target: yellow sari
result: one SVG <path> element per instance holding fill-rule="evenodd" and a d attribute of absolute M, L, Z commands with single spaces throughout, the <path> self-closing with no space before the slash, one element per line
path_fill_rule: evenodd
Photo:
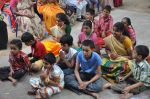
<path fill-rule="evenodd" d="M 38 0 L 37 5 L 37 9 L 39 13 L 43 15 L 43 17 L 46 29 L 50 35 L 51 33 L 50 28 L 56 25 L 56 14 L 59 13 L 64 13 L 64 12 L 60 7 L 58 3 L 46 3 L 42 5 L 41 6 L 41 1 L 43 0 Z"/>
<path fill-rule="evenodd" d="M 108 47 L 110 49 L 111 53 L 115 53 L 119 55 L 125 56 L 129 53 L 127 51 L 131 49 L 132 49 L 132 41 L 127 37 L 126 36 L 123 42 L 124 43 L 119 42 L 113 35 L 111 35 L 109 36 L 105 38 L 104 37 L 104 41 L 107 48 Z"/>

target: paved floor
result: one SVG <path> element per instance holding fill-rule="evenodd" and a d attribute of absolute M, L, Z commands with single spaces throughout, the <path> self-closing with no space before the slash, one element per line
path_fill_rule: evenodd
<path fill-rule="evenodd" d="M 114 19 L 114 23 L 121 20 L 122 18 L 126 16 L 126 17 L 130 17 L 132 21 L 132 24 L 136 31 L 137 35 L 137 44 L 144 44 L 148 46 L 150 49 L 150 41 L 149 39 L 150 35 L 149 31 L 150 25 L 150 14 L 145 13 L 141 13 L 130 11 L 115 9 L 117 10 L 112 11 L 112 15 Z M 12 86 L 13 85 L 9 82 L 8 81 L 4 82 L 0 82 L 0 99 L 34 99 L 34 97 L 33 96 L 29 96 L 25 93 L 29 90 L 30 90 L 30 86 L 28 82 L 31 76 L 27 75 L 17 84 L 17 86 L 16 87 Z M 92 97 L 85 95 L 78 95 L 70 91 L 66 90 L 63 91 L 63 92 L 57 95 L 52 96 L 51 99 L 77 99 L 75 98 L 81 99 L 85 98 L 88 99 L 92 99 Z M 100 99 L 119 99 L 119 95 L 114 93 L 110 90 L 106 90 L 100 93 L 99 92 Z M 71 33 L 74 38 L 74 42 L 76 45 L 77 39 L 77 37 L 80 32 L 81 26 L 82 25 L 81 23 L 77 23 L 74 27 L 73 25 L 72 33 Z M 150 90 L 147 91 L 131 98 L 132 99 L 150 99 Z M 0 56 L 0 67 L 9 65 L 8 62 L 8 55 L 7 55 L 9 52 L 7 54 L 3 55 Z M 27 47 L 23 49 L 27 54 L 30 50 L 29 49 L 29 47 Z"/>

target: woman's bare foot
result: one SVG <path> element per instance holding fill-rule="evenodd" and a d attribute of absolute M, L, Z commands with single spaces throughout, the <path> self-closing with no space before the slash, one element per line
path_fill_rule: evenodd
<path fill-rule="evenodd" d="M 113 85 L 111 83 L 107 83 L 103 86 L 103 90 L 111 87 Z"/>
<path fill-rule="evenodd" d="M 91 93 L 91 95 L 95 98 L 93 99 L 98 99 L 99 96 L 98 93 Z"/>
<path fill-rule="evenodd" d="M 128 99 L 134 95 L 130 93 L 126 93 L 128 94 L 124 94 L 120 95 L 120 99 Z"/>

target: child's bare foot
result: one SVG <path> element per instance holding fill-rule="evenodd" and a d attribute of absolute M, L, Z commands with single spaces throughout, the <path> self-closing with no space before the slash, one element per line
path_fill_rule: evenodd
<path fill-rule="evenodd" d="M 12 82 L 13 86 L 16 86 L 17 82 L 17 80 L 13 79 Z"/>
<path fill-rule="evenodd" d="M 128 94 L 122 94 L 120 97 L 120 99 L 128 99 L 134 95 L 130 93 L 126 93 Z"/>
<path fill-rule="evenodd" d="M 111 83 L 107 83 L 103 86 L 103 90 L 111 87 L 113 85 Z"/>
<path fill-rule="evenodd" d="M 95 98 L 93 99 L 98 99 L 99 96 L 98 93 L 91 93 L 91 95 Z"/>

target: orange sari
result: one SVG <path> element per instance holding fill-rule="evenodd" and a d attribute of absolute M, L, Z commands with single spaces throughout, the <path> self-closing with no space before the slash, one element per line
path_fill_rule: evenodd
<path fill-rule="evenodd" d="M 43 17 L 46 29 L 50 35 L 51 33 L 50 28 L 56 25 L 56 14 L 59 13 L 64 13 L 63 9 L 61 9 L 58 3 L 48 3 L 41 5 L 41 1 L 43 0 L 38 0 L 37 5 L 37 9 L 39 13 L 43 15 Z"/>

